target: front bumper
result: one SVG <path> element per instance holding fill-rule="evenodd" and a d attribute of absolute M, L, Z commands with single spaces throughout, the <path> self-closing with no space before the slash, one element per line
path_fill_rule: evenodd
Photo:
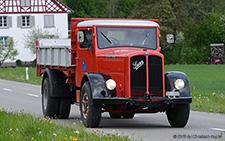
<path fill-rule="evenodd" d="M 164 97 L 150 97 L 152 98 L 144 97 L 133 97 L 129 98 L 117 97 L 107 98 L 107 97 L 105 98 L 93 98 L 93 104 L 98 104 L 111 105 L 115 105 L 115 104 L 119 105 L 124 104 L 137 107 L 138 108 L 142 108 L 149 107 L 147 108 L 156 107 L 164 106 L 172 104 L 188 104 L 192 102 L 192 97 L 178 97 L 174 98 Z"/>

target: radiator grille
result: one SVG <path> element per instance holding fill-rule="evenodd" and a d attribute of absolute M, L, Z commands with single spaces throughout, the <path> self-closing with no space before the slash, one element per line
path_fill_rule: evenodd
<path fill-rule="evenodd" d="M 144 56 L 134 56 L 136 57 L 132 57 L 130 62 L 131 64 L 130 63 L 130 68 L 131 74 L 130 72 L 131 78 L 131 93 L 132 97 L 135 96 L 144 96 L 144 94 L 146 91 L 146 57 Z"/>
<path fill-rule="evenodd" d="M 147 88 L 146 80 L 147 76 L 146 71 L 146 56 L 135 56 L 131 58 L 130 65 L 130 71 L 131 80 L 130 78 L 131 84 L 131 95 L 132 97 L 143 96 L 145 95 Z M 149 83 L 149 92 L 155 96 L 162 96 L 163 92 L 163 82 L 162 58 L 157 56 L 149 56 L 148 59 L 148 71 L 149 75 L 148 79 Z"/>
<path fill-rule="evenodd" d="M 150 93 L 154 95 L 155 96 L 162 96 L 163 89 L 163 85 L 162 68 L 162 58 L 157 56 L 149 56 L 148 60 L 149 64 L 148 62 L 149 69 L 148 67 L 149 75 L 149 87 Z"/>

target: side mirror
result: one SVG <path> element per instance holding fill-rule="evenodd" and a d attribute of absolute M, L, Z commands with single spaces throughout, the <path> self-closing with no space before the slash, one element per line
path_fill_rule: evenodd
<path fill-rule="evenodd" d="M 78 42 L 80 43 L 84 42 L 84 32 L 82 31 L 78 31 L 77 36 Z"/>
<path fill-rule="evenodd" d="M 172 34 L 167 34 L 167 43 L 172 44 L 174 43 L 174 35 Z"/>

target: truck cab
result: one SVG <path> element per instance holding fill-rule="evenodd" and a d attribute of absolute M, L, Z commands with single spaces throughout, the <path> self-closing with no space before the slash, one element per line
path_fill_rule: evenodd
<path fill-rule="evenodd" d="M 68 104 L 77 103 L 80 105 L 81 119 L 85 126 L 90 127 L 97 127 L 100 123 L 102 112 L 109 112 L 110 118 L 133 118 L 136 113 L 147 113 L 166 112 L 170 124 L 174 127 L 184 127 L 188 121 L 191 101 L 189 81 L 186 75 L 181 72 L 164 72 L 164 57 L 160 50 L 159 40 L 160 34 L 158 20 L 119 19 L 95 19 L 73 18 L 71 24 L 71 47 L 69 50 L 71 57 L 71 66 L 63 69 L 52 66 L 40 69 L 41 65 L 37 66 L 37 71 L 43 70 L 44 78 L 43 76 L 42 93 L 45 104 L 43 110 L 45 115 L 49 116 L 51 112 L 47 108 L 51 106 L 48 102 L 49 98 L 67 97 L 67 106 L 58 104 L 58 107 L 69 107 Z M 58 78 L 50 82 L 45 82 L 45 78 L 49 78 L 49 74 L 53 77 L 59 77 L 48 72 L 59 71 L 63 78 L 63 83 L 59 85 L 66 85 L 60 89 L 68 92 L 59 96 L 48 90 L 44 91 L 45 85 L 48 83 L 54 88 L 54 81 L 61 81 Z M 59 110 L 55 110 L 55 115 L 60 115 Z"/>

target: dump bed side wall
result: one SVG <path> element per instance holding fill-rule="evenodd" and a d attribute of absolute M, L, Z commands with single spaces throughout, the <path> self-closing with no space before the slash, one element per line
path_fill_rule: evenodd
<path fill-rule="evenodd" d="M 71 48 L 71 44 L 70 46 L 71 41 L 68 39 L 42 39 L 40 40 L 39 41 L 39 46 L 37 46 L 37 65 L 54 66 L 58 66 L 69 67 L 73 66 L 71 64 L 71 54 L 69 51 Z"/>

